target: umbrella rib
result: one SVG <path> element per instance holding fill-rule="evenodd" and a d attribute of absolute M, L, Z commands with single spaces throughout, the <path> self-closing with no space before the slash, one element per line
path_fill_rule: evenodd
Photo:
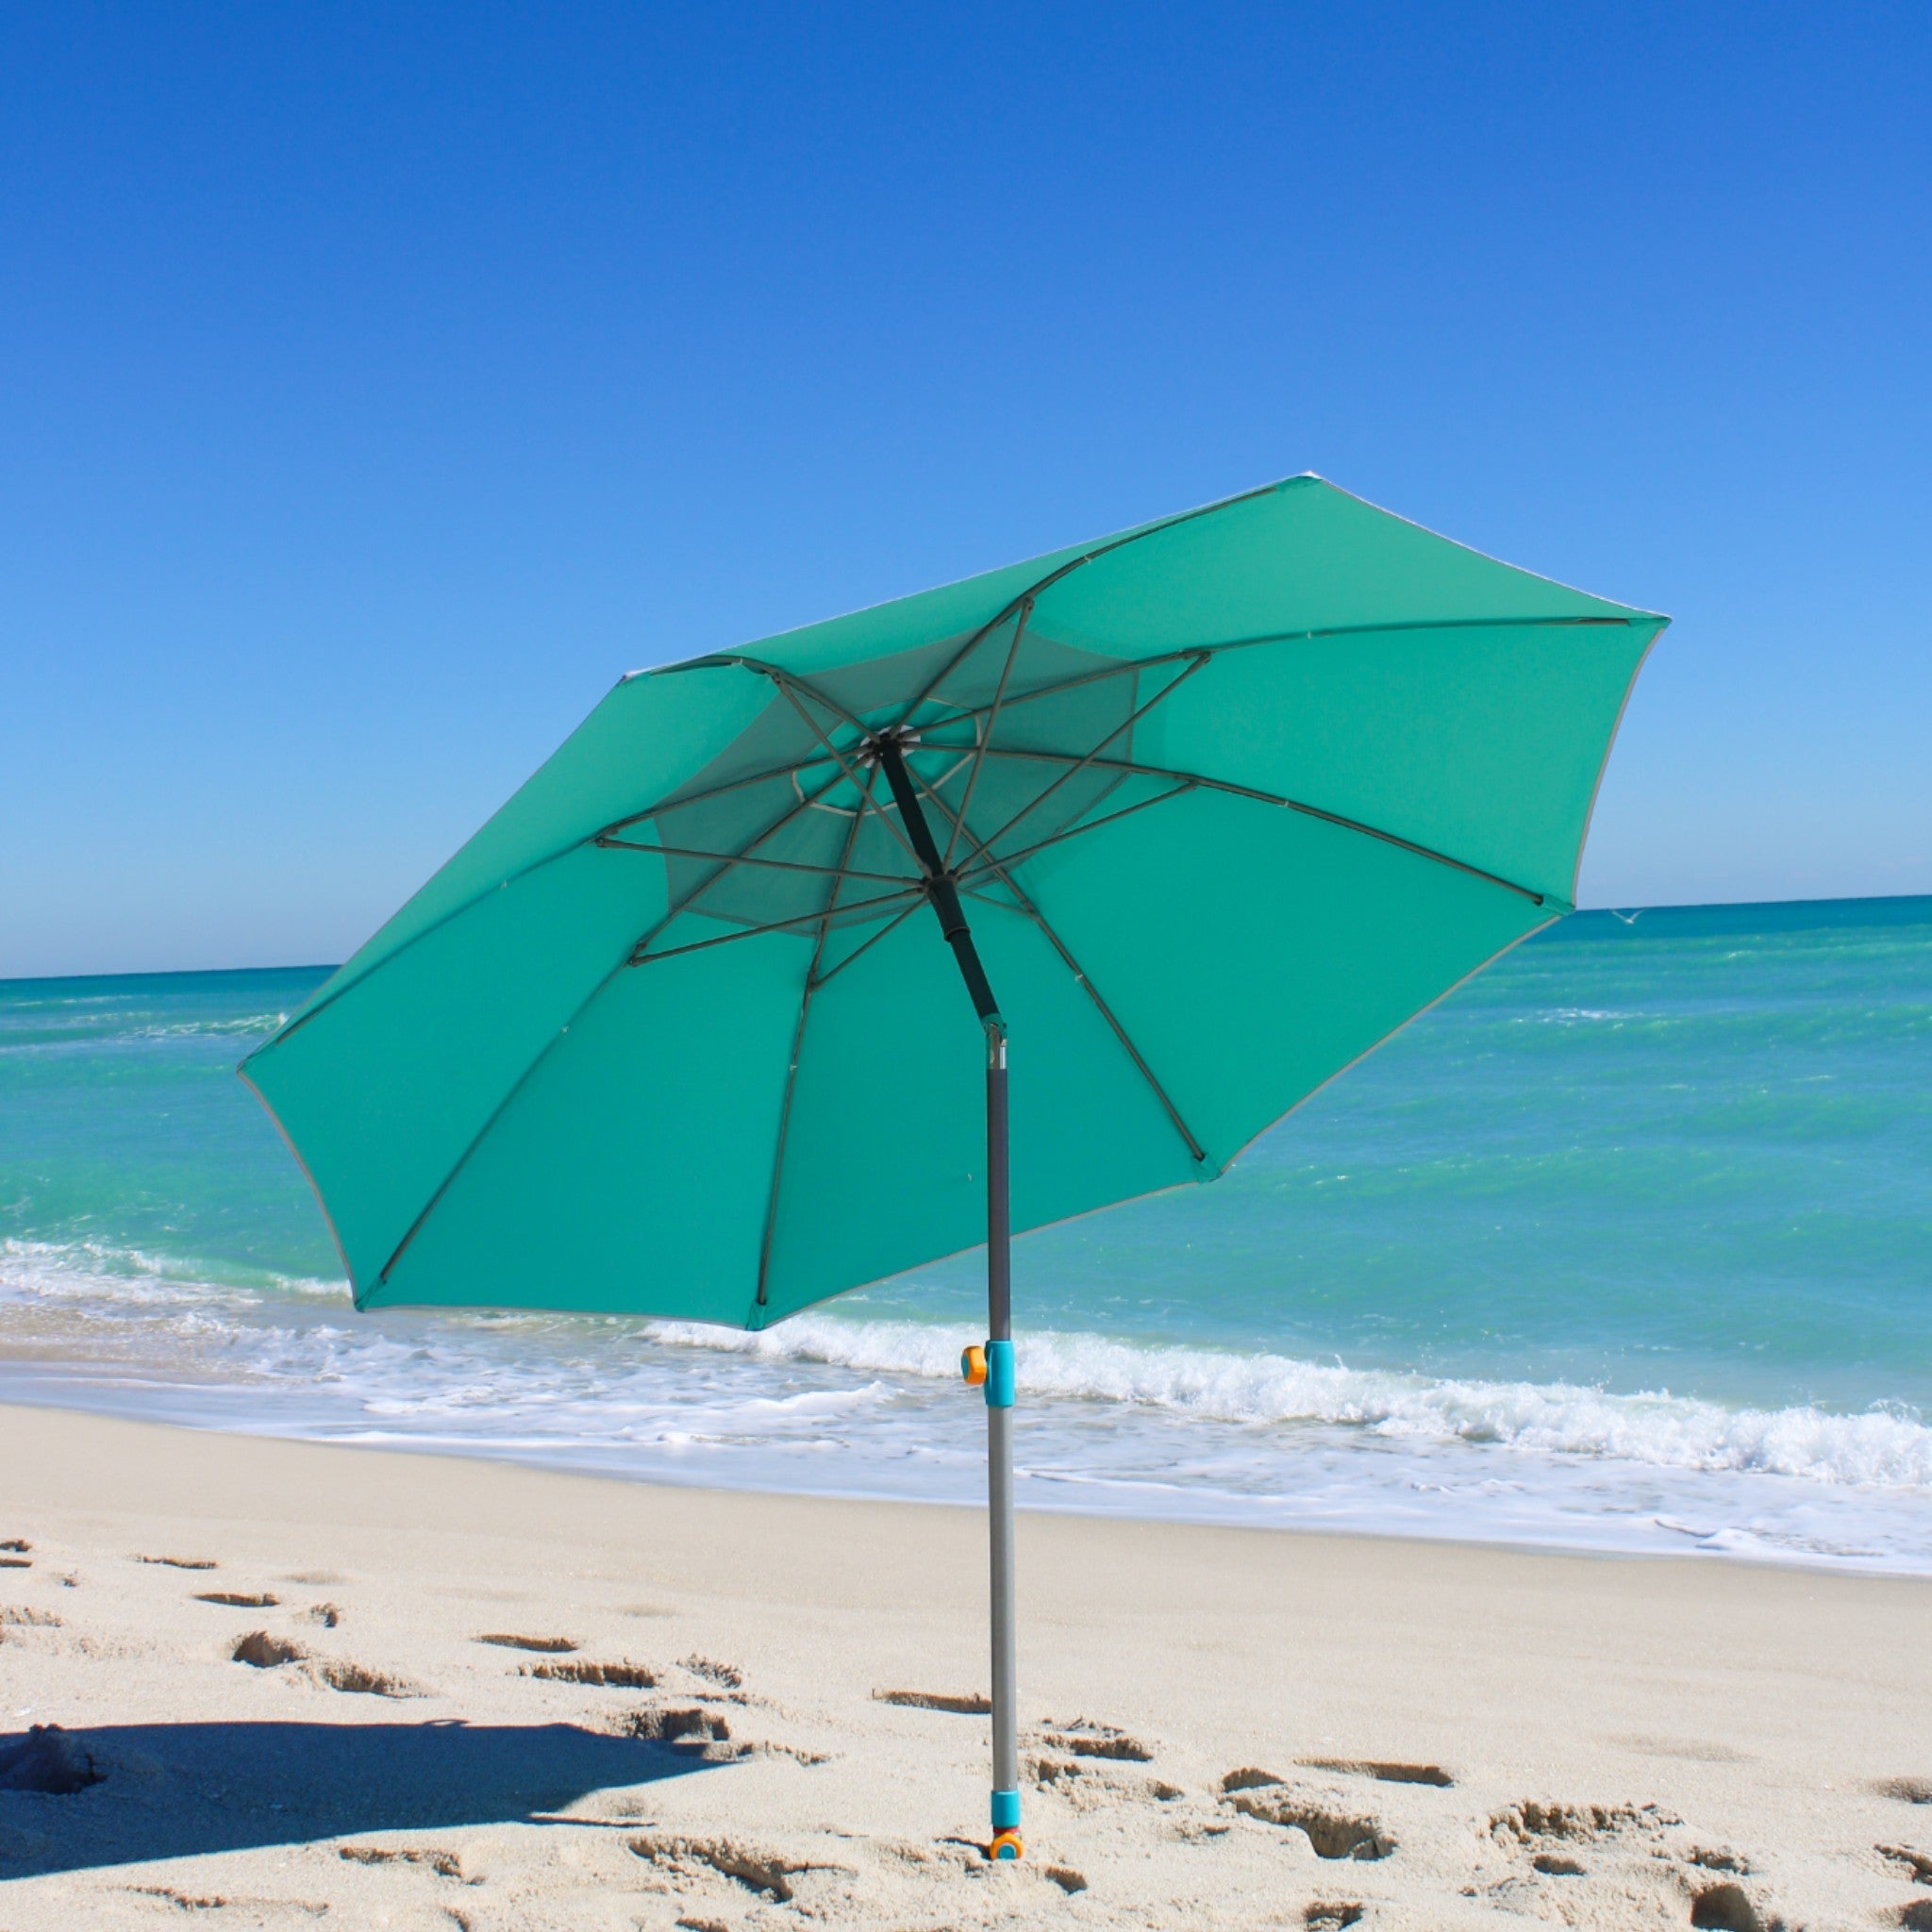
<path fill-rule="evenodd" d="M 956 874 L 956 879 L 961 881 L 977 875 L 982 876 L 996 866 L 1010 870 L 1046 849 L 1202 788 L 1191 781 L 1184 781 L 1155 796 L 1120 808 L 1102 817 L 1073 825 L 1017 852 L 1005 855 L 995 861 L 990 858 L 978 867 L 969 867 Z"/>
<path fill-rule="evenodd" d="M 612 838 L 600 837 L 595 842 L 603 849 L 682 858 L 721 860 L 728 865 L 745 865 L 813 874 L 839 880 L 849 878 L 893 884 L 908 884 L 904 874 L 878 873 L 753 857 L 746 853 L 738 854 L 655 844 L 645 845 Z M 855 815 L 854 825 L 860 821 Z"/>
<path fill-rule="evenodd" d="M 761 1236 L 755 1301 L 758 1307 L 766 1307 L 770 1261 L 789 1134 L 789 1126 L 807 1023 L 817 982 L 817 973 L 863 815 L 855 812 L 847 827 L 840 863 L 818 930 L 811 959 L 806 973 L 783 1090 L 771 1183 Z"/>
<path fill-rule="evenodd" d="M 829 983 L 919 909 L 924 898 L 924 895 L 911 901 L 899 912 L 884 924 L 858 946 L 818 978 L 817 984 L 821 988 Z"/>
<path fill-rule="evenodd" d="M 774 767 L 688 794 L 674 794 L 645 809 L 630 814 L 609 823 L 593 835 L 593 840 L 602 841 L 634 824 L 691 805 L 708 801 L 751 786 L 795 774 L 826 761 L 823 756 L 815 755 L 792 763 Z"/>
<path fill-rule="evenodd" d="M 941 860 L 942 869 L 949 868 L 983 768 L 985 754 L 998 721 L 1001 707 L 1033 606 L 1030 598 L 1021 604 L 1016 618 L 1013 638 L 1006 657 L 984 729 L 977 731 L 972 764 L 958 813 L 955 819 Z"/>
<path fill-rule="evenodd" d="M 766 923 L 642 956 L 627 962 L 636 966 L 654 964 L 685 955 L 772 933 L 796 931 L 828 916 L 823 908 L 789 918 Z M 924 896 L 923 888 L 910 888 L 907 891 L 847 903 L 840 911 L 849 914 L 899 906 L 910 898 L 915 907 Z"/>
<path fill-rule="evenodd" d="M 1193 657 L 1186 669 L 1131 712 L 1024 807 L 982 842 L 982 849 L 991 848 L 1081 771 L 1093 763 L 1102 750 L 1132 726 L 1150 710 L 1169 697 L 1210 659 L 1206 655 Z"/>
<path fill-rule="evenodd" d="M 1173 781 L 1186 781 L 1193 786 L 1290 810 L 1392 845 L 1431 861 L 1506 889 L 1541 906 L 1548 896 L 1490 871 L 1381 828 L 1297 799 L 1199 774 L 1127 761 L 1095 758 L 1091 761 L 1098 769 Z M 989 756 L 1033 761 L 1064 761 L 1074 755 L 1033 750 L 989 747 Z"/>
<path fill-rule="evenodd" d="M 1124 1027 L 1035 902 L 964 824 L 963 812 L 954 820 L 956 832 L 961 832 L 1017 902 L 1017 908 L 1038 926 L 1082 989 L 1086 992 L 1161 1106 L 1196 1163 L 1208 1165 L 1208 1156 L 1165 1089 Z M 942 812 L 948 811 L 943 800 L 922 783 L 921 788 Z M 1000 902 L 972 891 L 978 902 L 997 906 Z"/>

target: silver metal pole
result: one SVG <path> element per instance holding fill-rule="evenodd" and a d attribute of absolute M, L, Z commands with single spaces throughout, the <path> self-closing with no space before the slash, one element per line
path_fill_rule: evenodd
<path fill-rule="evenodd" d="M 1003 1023 L 987 1022 L 988 1254 L 990 1338 L 987 1348 L 988 1440 L 993 1788 L 991 1802 L 993 1857 L 1021 1857 L 1019 1774 L 1017 1744 L 1012 1429 L 1014 1391 L 1010 1311 L 1010 1227 L 1008 1165 L 1007 1037 Z"/>

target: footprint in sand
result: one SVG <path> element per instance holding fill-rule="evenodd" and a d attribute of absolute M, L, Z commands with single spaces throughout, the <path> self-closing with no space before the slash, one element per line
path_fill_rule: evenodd
<path fill-rule="evenodd" d="M 979 1693 L 946 1693 L 902 1690 L 875 1690 L 872 1693 L 874 1700 L 894 1706 L 962 1715 L 991 1715 L 991 1699 Z"/>
<path fill-rule="evenodd" d="M 232 1660 L 261 1670 L 276 1670 L 286 1666 L 298 1666 L 314 1682 L 340 1692 L 408 1699 L 430 1694 L 422 1687 L 400 1675 L 375 1671 L 347 1659 L 313 1656 L 297 1643 L 260 1629 L 239 1639 L 230 1653 Z"/>
<path fill-rule="evenodd" d="M 696 1655 L 680 1659 L 680 1668 L 723 1689 L 735 1690 L 742 1689 L 745 1680 L 743 1672 L 735 1666 Z"/>
<path fill-rule="evenodd" d="M 1108 1766 L 1041 1755 L 1030 1755 L 1023 1759 L 1023 1772 L 1036 1788 L 1059 1797 L 1076 1810 L 1088 1811 L 1117 1807 L 1129 1802 L 1171 1803 L 1184 1796 L 1182 1789 L 1158 1779 L 1125 1776 Z"/>
<path fill-rule="evenodd" d="M 1688 1896 L 1690 1925 L 1719 1932 L 1781 1932 L 1786 1921 L 1762 1898 L 1739 1881 L 1754 1870 L 1746 1857 L 1727 1848 L 1684 1844 L 1675 1835 L 1683 1829 L 1682 1820 L 1656 1806 L 1547 1803 L 1528 1799 L 1491 1815 L 1488 1824 L 1491 1839 L 1528 1868 L 1491 1888 L 1491 1896 L 1513 1903 L 1511 1893 L 1533 1899 L 1538 1880 L 1555 1880 L 1560 1886 L 1611 1886 L 1625 1904 L 1640 1894 L 1652 1893 L 1659 1909 L 1681 1911 Z"/>
<path fill-rule="evenodd" d="M 1932 1778 L 1901 1776 L 1875 1781 L 1868 1788 L 1876 1794 L 1901 1802 L 1917 1805 L 1932 1805 Z"/>
<path fill-rule="evenodd" d="M 1304 1911 L 1303 1923 L 1309 1932 L 1340 1932 L 1361 1922 L 1366 1908 L 1359 1902 L 1316 1902 L 1308 1905 Z"/>
<path fill-rule="evenodd" d="M 195 1601 L 231 1607 L 275 1607 L 280 1601 L 275 1594 L 267 1592 L 211 1591 L 195 1593 Z"/>
<path fill-rule="evenodd" d="M 658 1688 L 658 1675 L 648 1667 L 628 1661 L 608 1663 L 574 1659 L 567 1661 L 520 1666 L 518 1674 L 525 1677 L 600 1688 L 648 1690 Z"/>
<path fill-rule="evenodd" d="M 825 1862 L 792 1858 L 725 1838 L 642 1837 L 628 1841 L 631 1853 L 677 1880 L 723 1878 L 771 1902 L 783 1905 L 792 1903 L 797 1895 L 797 1882 L 813 1874 L 854 1876 L 852 1869 Z"/>
<path fill-rule="evenodd" d="M 135 1559 L 138 1563 L 194 1572 L 211 1571 L 219 1567 L 218 1561 L 210 1558 L 195 1558 L 160 1555 L 137 1555 Z"/>
<path fill-rule="evenodd" d="M 617 1725 L 618 1734 L 674 1747 L 708 1757 L 734 1758 L 744 1755 L 748 1747 L 732 1744 L 729 1724 L 724 1717 L 694 1707 L 646 1707 L 628 1713 Z"/>
<path fill-rule="evenodd" d="M 574 1641 L 564 1637 L 529 1635 L 511 1633 L 485 1633 L 472 1639 L 477 1643 L 529 1652 L 550 1654 L 566 1654 L 575 1652 L 580 1646 Z"/>
<path fill-rule="evenodd" d="M 1368 1778 L 1386 1783 L 1418 1785 L 1442 1789 L 1454 1788 L 1455 1778 L 1438 1765 L 1380 1760 L 1328 1758 L 1303 1758 L 1296 1760 L 1298 1767 Z"/>
<path fill-rule="evenodd" d="M 1225 1774 L 1221 1782 L 1222 1801 L 1239 1812 L 1269 1824 L 1304 1832 L 1317 1856 L 1328 1859 L 1379 1860 L 1392 1855 L 1397 1843 L 1379 1818 L 1354 1810 L 1343 1794 L 1296 1785 L 1258 1768 L 1246 1767 Z"/>
<path fill-rule="evenodd" d="M 462 1881 L 464 1876 L 458 1853 L 438 1848 L 391 1847 L 343 1845 L 338 1848 L 338 1857 L 344 1861 L 367 1865 L 399 1864 L 426 1870 L 441 1877 Z"/>
<path fill-rule="evenodd" d="M 1144 1743 L 1121 1729 L 1081 1717 L 1063 1724 L 1050 1722 L 1032 1736 L 1045 1747 L 1082 1757 L 1145 1763 L 1151 1761 L 1155 1753 Z"/>

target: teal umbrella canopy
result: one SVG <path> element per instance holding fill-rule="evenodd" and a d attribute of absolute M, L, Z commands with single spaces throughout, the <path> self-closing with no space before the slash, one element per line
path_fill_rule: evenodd
<path fill-rule="evenodd" d="M 1665 621 L 1486 558 L 1309 476 L 729 652 L 625 677 L 520 792 L 242 1067 L 308 1167 L 361 1305 L 482 1305 L 654 1314 L 758 1328 L 834 1294 L 981 1241 L 987 1227 L 984 1049 L 957 965 L 933 926 L 933 875 L 892 781 L 894 761 L 967 919 L 1011 1042 L 1012 1226 L 1024 1230 L 1220 1173 L 1266 1127 L 1497 954 L 1569 910 L 1594 792 L 1634 676 Z"/>

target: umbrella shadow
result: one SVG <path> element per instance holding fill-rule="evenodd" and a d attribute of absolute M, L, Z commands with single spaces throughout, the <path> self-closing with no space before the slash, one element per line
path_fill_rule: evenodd
<path fill-rule="evenodd" d="M 134 1724 L 0 1735 L 0 1879 L 316 1840 L 352 1834 L 539 1822 L 593 1791 L 641 1786 L 723 1766 L 696 1750 L 589 1731 L 571 1724 L 486 1725 L 443 1719 L 424 1724 L 250 1722 Z"/>

